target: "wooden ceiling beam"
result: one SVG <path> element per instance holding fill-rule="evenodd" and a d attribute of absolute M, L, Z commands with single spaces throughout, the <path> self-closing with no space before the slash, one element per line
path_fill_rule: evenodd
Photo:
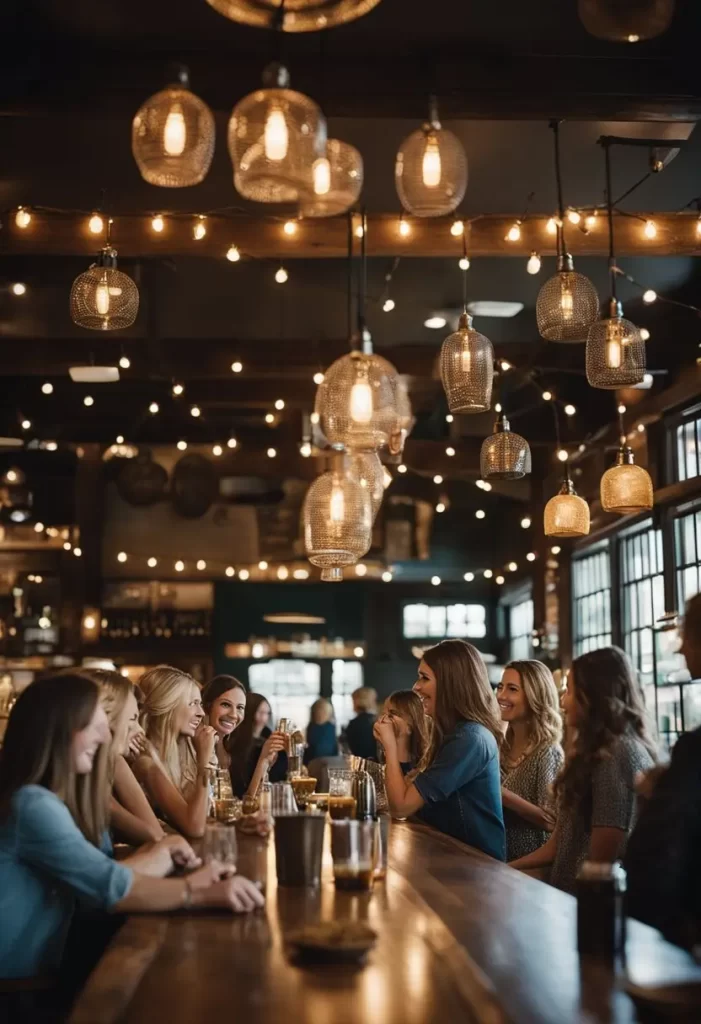
<path fill-rule="evenodd" d="M 192 239 L 192 215 L 173 212 L 160 235 L 152 230 L 149 216 L 114 215 L 113 242 L 122 259 L 186 256 L 224 259 L 230 246 L 235 244 L 243 258 L 282 260 L 340 258 L 347 256 L 347 222 L 345 217 L 301 220 L 293 237 L 283 231 L 284 218 L 209 216 L 207 235 L 197 242 Z M 620 256 L 668 256 L 701 254 L 701 241 L 697 232 L 697 212 L 657 213 L 643 211 L 615 216 L 616 250 Z M 28 227 L 20 230 L 11 211 L 0 239 L 0 254 L 82 256 L 90 261 L 101 244 L 88 230 L 86 215 L 59 215 L 36 209 Z M 406 237 L 399 234 L 399 215 L 380 213 L 368 216 L 367 252 L 370 257 L 431 257 L 460 259 L 462 252 L 463 238 L 452 236 L 450 228 L 454 218 L 408 218 L 410 232 Z M 529 214 L 520 226 L 520 240 L 511 242 L 505 236 L 523 213 L 481 215 L 466 223 L 468 255 L 527 258 L 533 250 L 547 256 L 555 255 L 555 237 L 546 230 L 550 214 Z M 574 256 L 607 256 L 608 239 L 605 216 L 599 215 L 589 233 L 569 224 L 567 228 L 567 246 Z M 652 240 L 644 235 L 645 221 L 652 216 L 658 232 Z M 236 273 L 236 262 L 231 264 L 232 275 Z"/>

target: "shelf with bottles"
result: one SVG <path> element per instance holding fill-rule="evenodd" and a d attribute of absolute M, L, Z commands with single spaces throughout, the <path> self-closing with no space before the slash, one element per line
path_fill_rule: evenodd
<path fill-rule="evenodd" d="M 185 641 L 189 643 L 203 642 L 211 637 L 212 616 L 210 610 L 182 610 L 164 609 L 156 611 L 149 609 L 103 609 L 100 627 L 100 639 L 105 640 L 132 643 L 141 643 L 145 641 Z"/>

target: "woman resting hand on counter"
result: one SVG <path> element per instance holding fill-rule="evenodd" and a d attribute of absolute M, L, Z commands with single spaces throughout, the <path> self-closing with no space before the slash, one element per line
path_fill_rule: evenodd
<path fill-rule="evenodd" d="M 505 858 L 505 840 L 500 788 L 499 749 L 502 737 L 498 707 L 488 679 L 486 667 L 477 649 L 463 640 L 447 640 L 427 650 L 419 666 L 419 677 L 413 688 L 422 700 L 425 712 L 434 722 L 429 750 L 420 771 L 407 779 L 403 772 L 394 725 L 386 715 L 374 725 L 375 736 L 384 748 L 386 760 L 386 788 L 392 814 L 405 818 L 417 814 L 422 821 L 500 860 Z"/>

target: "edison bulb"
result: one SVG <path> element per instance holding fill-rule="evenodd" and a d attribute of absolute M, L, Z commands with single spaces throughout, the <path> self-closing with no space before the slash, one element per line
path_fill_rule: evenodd
<path fill-rule="evenodd" d="M 533 252 L 530 257 L 527 263 L 527 272 L 532 275 L 538 274 L 541 268 L 541 260 L 539 256 L 536 252 Z"/>
<path fill-rule="evenodd" d="M 409 236 L 411 229 L 409 224 L 406 220 L 402 219 L 399 224 L 399 234 L 403 237 Z"/>
<path fill-rule="evenodd" d="M 31 215 L 29 211 L 23 207 L 19 207 L 15 216 L 15 222 L 17 227 L 21 229 L 26 229 L 29 225 L 31 221 Z"/>
<path fill-rule="evenodd" d="M 461 236 L 464 232 L 464 225 L 463 221 L 459 220 L 455 220 L 451 226 L 451 234 L 455 237 Z"/>
<path fill-rule="evenodd" d="M 550 217 L 546 224 L 546 232 L 551 235 L 555 235 L 557 232 L 557 222 L 554 217 Z"/>
<path fill-rule="evenodd" d="M 647 304 L 651 304 L 655 302 L 658 297 L 656 291 L 653 289 L 646 289 L 642 296 L 642 300 Z"/>
<path fill-rule="evenodd" d="M 104 223 L 102 217 L 98 214 L 94 212 L 89 221 L 88 226 L 91 233 L 97 235 L 103 231 Z"/>
<path fill-rule="evenodd" d="M 205 237 L 206 233 L 206 226 L 204 222 L 204 218 L 200 217 L 195 224 L 193 230 L 193 236 L 195 240 L 200 240 Z"/>
<path fill-rule="evenodd" d="M 286 235 L 291 237 L 297 234 L 298 228 L 298 224 L 294 221 L 289 220 L 284 223 L 283 230 Z"/>
<path fill-rule="evenodd" d="M 644 227 L 644 234 L 647 239 L 652 239 L 656 238 L 657 234 L 657 228 L 655 222 L 651 220 L 646 220 Z"/>
<path fill-rule="evenodd" d="M 152 218 L 151 224 L 152 228 L 156 233 L 160 233 L 164 230 L 164 226 L 165 226 L 163 217 L 161 215 L 157 215 Z"/>
<path fill-rule="evenodd" d="M 283 161 L 288 153 L 289 133 L 284 114 L 278 107 L 273 107 L 267 117 L 264 129 L 264 145 L 265 155 L 268 160 L 275 162 Z"/>
<path fill-rule="evenodd" d="M 605 346 L 605 355 L 607 367 L 611 369 L 617 369 L 622 366 L 623 358 L 623 349 L 622 347 L 626 340 L 626 333 L 622 323 L 617 320 L 611 320 L 607 326 Z"/>
<path fill-rule="evenodd" d="M 506 238 L 508 241 L 515 242 L 520 240 L 521 236 L 521 231 L 519 223 L 514 223 L 510 228 L 507 234 Z"/>
<path fill-rule="evenodd" d="M 119 364 L 120 368 L 125 369 L 129 369 L 131 365 L 129 358 L 125 354 L 119 358 Z"/>
<path fill-rule="evenodd" d="M 460 365 L 461 371 L 465 374 L 469 374 L 472 368 L 471 355 L 471 349 L 469 339 L 464 339 L 463 345 L 459 354 Z"/>
<path fill-rule="evenodd" d="M 388 312 L 394 310 L 396 304 L 394 300 L 388 297 L 383 304 L 383 311 Z"/>
<path fill-rule="evenodd" d="M 430 188 L 435 188 L 440 184 L 442 171 L 440 152 L 437 139 L 434 134 L 429 134 L 427 138 L 422 163 L 422 180 L 425 187 Z"/>
<path fill-rule="evenodd" d="M 16 282 L 11 285 L 11 291 L 15 296 L 20 297 L 26 294 L 27 288 L 25 284 L 21 282 Z"/>
<path fill-rule="evenodd" d="M 325 157 L 321 157 L 314 162 L 312 171 L 313 175 L 313 187 L 315 195 L 321 196 L 329 193 L 331 185 L 331 173 L 329 160 Z"/>
<path fill-rule="evenodd" d="M 568 321 L 572 320 L 574 313 L 574 299 L 572 291 L 567 281 L 562 279 L 561 292 L 561 296 L 560 303 L 563 320 Z"/>
<path fill-rule="evenodd" d="M 330 522 L 339 524 L 344 522 L 345 516 L 345 503 L 343 489 L 337 486 L 334 486 L 331 493 L 329 507 Z"/>
<path fill-rule="evenodd" d="M 288 279 L 288 274 L 284 267 L 280 267 L 277 271 L 275 275 L 275 281 L 280 284 L 286 283 Z"/>
<path fill-rule="evenodd" d="M 227 251 L 226 256 L 227 260 L 231 262 L 238 262 L 241 258 L 239 249 L 235 245 L 231 245 Z"/>
<path fill-rule="evenodd" d="M 373 408 L 372 389 L 367 379 L 360 379 L 352 386 L 350 396 L 350 414 L 351 418 L 355 423 L 362 424 L 366 424 L 371 421 L 373 413 Z"/>
<path fill-rule="evenodd" d="M 575 225 L 579 224 L 581 220 L 581 216 L 578 211 L 573 209 L 569 210 L 567 215 L 570 222 Z"/>
<path fill-rule="evenodd" d="M 108 315 L 110 306 L 110 298 L 108 282 L 106 273 L 103 273 L 95 293 L 95 304 L 97 313 L 103 316 Z"/>
<path fill-rule="evenodd" d="M 470 262 L 468 257 L 462 257 L 459 261 L 459 268 L 463 271 L 467 271 L 470 267 Z"/>
<path fill-rule="evenodd" d="M 163 145 L 165 153 L 169 156 L 177 157 L 182 155 L 185 149 L 187 136 L 185 120 L 181 104 L 176 103 L 171 108 L 167 116 L 164 128 Z"/>

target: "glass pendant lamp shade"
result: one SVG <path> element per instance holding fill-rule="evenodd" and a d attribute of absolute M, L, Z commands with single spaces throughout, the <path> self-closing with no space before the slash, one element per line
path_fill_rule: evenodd
<path fill-rule="evenodd" d="M 494 365 L 494 353 L 491 341 L 472 328 L 472 317 L 464 312 L 459 319 L 458 330 L 444 340 L 441 351 L 440 366 L 441 378 L 451 413 L 480 413 L 491 409 Z"/>
<path fill-rule="evenodd" d="M 597 321 L 590 329 L 586 349 L 586 368 L 587 380 L 592 387 L 611 390 L 638 385 L 643 381 L 646 364 L 645 343 L 638 328 L 631 322 L 623 317 L 620 303 L 612 299 L 609 318 Z"/>
<path fill-rule="evenodd" d="M 653 509 L 653 492 L 652 481 L 648 472 L 642 467 L 635 465 L 633 453 L 629 446 L 622 445 L 618 451 L 616 463 L 603 474 L 600 486 L 601 507 L 606 511 L 626 515 L 637 513 Z"/>
<path fill-rule="evenodd" d="M 558 260 L 558 272 L 543 285 L 537 297 L 536 314 L 538 329 L 541 336 L 550 341 L 565 343 L 585 342 L 589 328 L 599 315 L 599 300 L 595 287 L 588 278 L 574 271 L 572 258 L 568 253 Z"/>
<path fill-rule="evenodd" d="M 360 152 L 349 144 L 333 138 L 327 142 L 325 154 L 316 159 L 312 168 L 312 191 L 300 198 L 300 214 L 304 217 L 329 217 L 344 213 L 355 204 L 361 193 L 363 182 L 363 161 Z"/>
<path fill-rule="evenodd" d="M 70 295 L 70 312 L 73 323 L 87 329 L 108 331 L 130 327 L 135 321 L 139 306 L 139 293 L 135 282 L 126 274 L 117 269 L 117 251 L 108 246 L 101 250 L 96 263 L 74 280 Z"/>
<path fill-rule="evenodd" d="M 246 198 L 263 203 L 297 202 L 301 196 L 313 194 L 313 170 L 315 162 L 324 155 L 326 144 L 326 123 L 320 108 L 308 97 L 289 88 L 289 74 L 284 66 L 274 63 L 267 67 L 264 74 L 264 88 L 246 96 L 234 107 L 228 128 L 228 146 L 234 170 L 234 183 L 239 193 Z"/>
<path fill-rule="evenodd" d="M 370 497 L 373 523 L 380 508 L 384 492 L 384 469 L 379 457 L 376 452 L 352 452 L 348 455 L 350 470 L 350 474 L 362 487 L 368 491 Z"/>
<path fill-rule="evenodd" d="M 340 581 L 343 577 L 343 568 L 354 564 L 367 553 L 371 545 L 372 525 L 372 507 L 369 487 L 364 488 L 351 473 L 346 453 L 334 451 L 332 468 L 314 481 L 307 492 L 303 508 L 305 548 L 310 562 L 322 569 L 321 578 L 327 581 Z"/>
<path fill-rule="evenodd" d="M 393 427 L 388 440 L 388 448 L 391 456 L 399 456 L 403 452 L 406 440 L 412 429 L 414 421 L 407 385 L 402 377 L 398 377 L 397 382 L 395 400 L 395 414 Z"/>
<path fill-rule="evenodd" d="M 544 515 L 544 532 L 546 536 L 565 538 L 570 537 L 579 537 L 588 535 L 590 528 L 590 512 L 586 501 L 576 494 L 571 480 L 565 479 L 559 493 L 551 498 L 545 506 Z"/>
<path fill-rule="evenodd" d="M 468 180 L 468 162 L 463 146 L 455 134 L 442 128 L 437 116 L 436 103 L 432 103 L 430 120 L 404 140 L 396 156 L 395 169 L 395 183 L 398 196 L 405 210 L 417 217 L 437 217 L 452 213 L 461 202 L 465 194 Z"/>
<path fill-rule="evenodd" d="M 398 429 L 397 397 L 398 387 L 398 373 L 391 363 L 370 351 L 353 351 L 336 360 L 327 371 L 317 391 L 315 410 L 319 417 L 321 429 L 332 447 L 342 447 L 352 450 L 374 451 L 388 445 Z"/>
<path fill-rule="evenodd" d="M 596 37 L 612 41 L 633 43 L 652 38 L 666 31 L 671 23 L 675 8 L 675 0 L 578 0 L 579 16 L 586 30 Z"/>
<path fill-rule="evenodd" d="M 137 112 L 132 123 L 132 152 L 141 174 L 148 183 L 162 187 L 176 188 L 192 186 L 202 182 L 209 170 L 213 157 L 215 142 L 215 124 L 213 114 L 206 104 L 188 89 L 188 73 L 182 70 L 179 84 L 172 85 L 150 97 Z"/>
<path fill-rule="evenodd" d="M 495 424 L 495 433 L 485 439 L 481 448 L 480 461 L 481 475 L 485 480 L 494 479 L 515 480 L 523 477 L 531 472 L 532 465 L 531 452 L 527 441 L 520 435 L 511 431 L 509 421 L 503 415 Z"/>
<path fill-rule="evenodd" d="M 355 20 L 367 13 L 379 4 L 381 0 L 285 0 L 283 10 L 283 0 L 207 0 L 210 6 L 226 17 L 241 24 L 290 32 L 307 32 L 323 30 Z"/>

